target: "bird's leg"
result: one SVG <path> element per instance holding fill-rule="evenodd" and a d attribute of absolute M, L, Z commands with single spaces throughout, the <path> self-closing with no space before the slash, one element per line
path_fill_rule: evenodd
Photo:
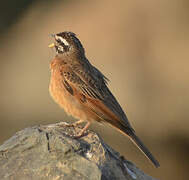
<path fill-rule="evenodd" d="M 85 132 L 90 125 L 91 123 L 89 120 L 83 128 L 82 128 L 78 134 L 71 136 L 73 138 L 78 138 L 82 137 L 85 133 Z M 66 127 L 75 127 L 84 122 L 83 120 L 80 120 L 74 123 L 69 124 L 67 123 L 59 124 L 60 128 L 61 126 Z"/>
<path fill-rule="evenodd" d="M 83 136 L 86 130 L 87 130 L 91 123 L 89 120 L 86 125 L 84 127 L 78 134 L 73 137 L 75 138 L 79 138 Z"/>
<path fill-rule="evenodd" d="M 81 120 L 79 120 L 73 123 L 67 124 L 69 123 L 59 124 L 59 126 L 68 127 L 77 127 L 78 125 L 83 123 L 85 121 Z"/>
<path fill-rule="evenodd" d="M 72 125 L 72 127 L 77 127 L 78 125 L 83 123 L 85 121 L 83 120 L 79 120 L 69 125 Z"/>

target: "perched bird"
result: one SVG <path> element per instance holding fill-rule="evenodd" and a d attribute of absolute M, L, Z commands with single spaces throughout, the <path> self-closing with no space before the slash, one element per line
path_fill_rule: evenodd
<path fill-rule="evenodd" d="M 50 93 L 53 98 L 66 112 L 79 120 L 73 124 L 75 126 L 83 122 L 87 122 L 85 126 L 77 136 L 77 137 L 81 137 L 92 122 L 95 121 L 109 124 L 124 134 L 127 135 L 152 162 L 158 168 L 159 163 L 136 135 L 134 130 L 131 126 L 124 112 L 119 104 L 107 86 L 108 79 L 95 67 L 88 60 L 85 55 L 85 51 L 80 41 L 73 32 L 62 32 L 57 34 L 51 34 L 55 41 L 48 47 L 54 47 L 56 51 L 56 55 L 51 62 L 50 66 L 51 74 L 51 78 L 49 87 Z"/>

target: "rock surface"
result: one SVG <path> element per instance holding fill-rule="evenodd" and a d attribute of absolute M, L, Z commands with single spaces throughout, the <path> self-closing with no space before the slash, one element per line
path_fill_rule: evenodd
<path fill-rule="evenodd" d="M 24 129 L 18 132 L 12 137 L 0 146 L 0 179 L 3 180 L 31 180 L 72 180 L 148 180 L 155 180 L 155 179 L 145 174 L 133 164 L 122 157 L 110 147 L 104 143 L 102 139 L 96 134 L 88 131 L 85 137 L 77 139 L 69 137 L 80 130 L 80 128 L 66 127 L 64 123 L 58 124 L 47 125 L 42 126 L 42 125 Z"/>

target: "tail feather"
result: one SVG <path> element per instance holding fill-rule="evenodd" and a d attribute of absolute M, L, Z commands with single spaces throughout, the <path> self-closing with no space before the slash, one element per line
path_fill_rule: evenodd
<path fill-rule="evenodd" d="M 153 164 L 157 167 L 161 166 L 160 165 L 159 163 L 150 152 L 142 142 L 135 134 L 134 129 L 133 130 L 126 118 L 127 121 L 122 121 L 109 109 L 103 104 L 98 101 L 93 100 L 89 98 L 87 102 L 89 103 L 87 104 L 90 109 L 99 119 L 99 121 L 105 122 L 108 123 L 115 128 L 125 135 L 128 135 L 131 139 L 137 146 L 146 156 L 147 158 L 151 160 Z"/>
<path fill-rule="evenodd" d="M 160 165 L 159 163 L 147 148 L 142 142 L 135 134 L 136 133 L 133 133 L 128 136 L 131 138 L 131 139 L 137 146 L 145 155 L 150 161 L 151 159 L 151 162 L 156 166 L 154 167 L 159 167 Z"/>
<path fill-rule="evenodd" d="M 159 163 L 147 148 L 140 139 L 136 136 L 135 132 L 131 127 L 124 125 L 117 121 L 113 121 L 108 119 L 106 119 L 106 123 L 107 122 L 112 126 L 117 128 L 117 130 L 118 130 L 123 134 L 128 136 L 132 141 L 144 154 L 155 166 L 155 167 L 159 167 L 160 165 Z"/>

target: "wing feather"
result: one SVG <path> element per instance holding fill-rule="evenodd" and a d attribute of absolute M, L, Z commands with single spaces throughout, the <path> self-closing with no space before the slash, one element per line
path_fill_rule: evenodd
<path fill-rule="evenodd" d="M 64 68 L 63 75 L 66 81 L 67 82 L 76 89 L 76 91 L 84 95 L 86 98 L 85 104 L 99 117 L 103 120 L 120 129 L 121 127 L 119 126 L 123 126 L 127 128 L 128 128 L 134 132 L 126 116 L 121 107 L 107 86 L 107 78 L 97 69 L 92 66 L 92 65 L 87 68 L 82 66 L 81 64 L 78 64 L 71 67 Z"/>

